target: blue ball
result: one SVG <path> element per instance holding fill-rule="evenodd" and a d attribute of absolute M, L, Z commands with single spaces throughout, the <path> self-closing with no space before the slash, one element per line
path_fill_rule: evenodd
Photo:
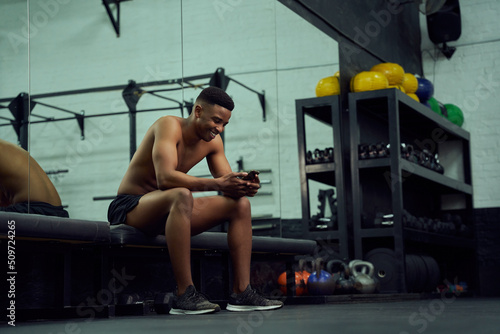
<path fill-rule="evenodd" d="M 421 102 L 425 102 L 429 100 L 432 97 L 434 93 L 434 88 L 432 82 L 427 79 L 423 78 L 417 78 L 418 82 L 418 87 L 416 93 L 416 94 Z"/>

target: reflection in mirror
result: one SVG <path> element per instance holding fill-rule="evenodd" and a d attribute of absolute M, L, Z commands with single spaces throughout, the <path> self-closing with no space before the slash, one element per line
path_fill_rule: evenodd
<path fill-rule="evenodd" d="M 301 193 L 299 170 L 296 116 L 295 100 L 316 97 L 315 92 L 316 86 L 320 79 L 334 75 L 339 70 L 338 51 L 338 43 L 326 35 L 279 2 L 276 8 L 277 72 L 277 97 L 279 122 L 280 166 L 279 173 L 283 181 L 281 185 L 281 207 L 284 235 L 288 236 L 301 237 L 303 229 L 300 221 L 303 215 L 301 208 L 301 197 L 307 195 Z M 306 151 L 324 150 L 333 146 L 333 137 L 332 128 L 312 119 L 306 119 L 305 125 L 306 143 Z M 311 213 L 303 213 L 310 218 L 315 214 L 321 203 L 318 198 L 318 194 L 330 192 L 331 186 L 315 182 L 308 182 Z M 325 212 L 325 216 L 330 216 L 330 212 Z M 300 222 L 298 227 L 293 223 Z"/>
<path fill-rule="evenodd" d="M 268 0 L 238 1 L 211 1 L 183 0 L 183 68 L 185 76 L 215 71 L 218 68 L 224 68 L 225 77 L 224 89 L 234 100 L 235 108 L 224 132 L 224 146 L 226 157 L 233 171 L 243 171 L 256 170 L 260 171 L 261 188 L 255 197 L 251 197 L 253 235 L 262 235 L 281 236 L 280 223 L 281 212 L 280 203 L 280 188 L 277 101 L 276 68 L 276 1 Z M 202 162 L 190 171 L 190 175 L 211 177 L 206 163 Z M 190 100 L 199 94 L 199 90 L 185 88 L 184 92 L 186 99 Z M 199 196 L 211 195 L 206 193 Z"/>
<path fill-rule="evenodd" d="M 29 156 L 28 151 L 29 101 L 28 97 L 29 87 L 29 36 L 34 33 L 28 28 L 28 6 L 26 1 L 16 0 L 9 0 L 0 2 L 0 121 L 0 210 L 28 210 L 28 168 Z"/>
<path fill-rule="evenodd" d="M 46 172 L 59 193 L 64 207 L 69 213 L 71 218 L 106 221 L 109 203 L 116 193 L 131 157 L 147 128 L 159 117 L 168 114 L 180 115 L 182 111 L 182 95 L 179 85 L 169 83 L 171 79 L 181 78 L 181 36 L 180 31 L 181 1 L 148 1 L 147 7 L 141 1 L 127 1 L 107 6 L 103 2 L 85 1 L 53 1 L 49 7 L 45 1 L 31 1 L 30 15 L 33 25 L 38 22 L 36 35 L 32 36 L 30 45 L 31 91 L 34 106 L 31 117 L 31 154 Z"/>

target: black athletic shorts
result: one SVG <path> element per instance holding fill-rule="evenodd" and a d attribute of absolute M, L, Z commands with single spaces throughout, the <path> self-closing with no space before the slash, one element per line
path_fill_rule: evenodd
<path fill-rule="evenodd" d="M 55 216 L 60 217 L 69 218 L 68 212 L 61 206 L 54 206 L 48 203 L 42 202 L 21 202 L 5 207 L 0 207 L 0 211 L 5 212 L 13 212 L 22 213 L 37 214 L 49 216 Z"/>
<path fill-rule="evenodd" d="M 131 211 L 138 203 L 140 199 L 143 195 L 133 195 L 123 194 L 117 196 L 110 204 L 108 210 L 108 220 L 111 225 L 115 225 L 124 224 L 126 220 L 127 213 Z"/>

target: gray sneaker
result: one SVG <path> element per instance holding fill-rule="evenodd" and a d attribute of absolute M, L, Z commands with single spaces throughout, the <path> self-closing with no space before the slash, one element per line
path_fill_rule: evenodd
<path fill-rule="evenodd" d="M 243 311 L 266 310 L 271 310 L 280 308 L 283 306 L 283 302 L 277 300 L 273 300 L 267 299 L 261 296 L 254 290 L 248 285 L 245 291 L 239 294 L 233 293 L 230 295 L 227 307 L 225 308 L 229 311 Z"/>
<path fill-rule="evenodd" d="M 180 296 L 174 295 L 172 307 L 169 314 L 200 314 L 211 313 L 220 311 L 220 306 L 216 304 L 209 302 L 205 296 L 198 292 L 192 284 L 186 289 L 185 293 Z"/>

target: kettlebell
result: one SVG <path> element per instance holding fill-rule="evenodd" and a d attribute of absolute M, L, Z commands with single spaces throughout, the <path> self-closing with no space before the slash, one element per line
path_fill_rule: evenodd
<path fill-rule="evenodd" d="M 335 294 L 349 294 L 353 292 L 353 281 L 349 274 L 349 270 L 348 267 L 344 261 L 335 259 L 337 260 L 330 260 L 327 264 L 327 271 L 333 275 L 335 282 Z"/>
<path fill-rule="evenodd" d="M 334 277 L 326 271 L 322 270 L 323 262 L 322 258 L 319 258 L 314 261 L 313 266 L 313 273 L 309 277 L 307 283 L 307 287 L 309 294 L 314 295 L 332 295 L 334 292 L 336 283 Z"/>
<path fill-rule="evenodd" d="M 306 262 L 304 259 L 300 259 L 299 262 L 299 273 L 301 274 L 300 291 L 300 295 L 299 292 L 299 287 L 297 287 L 297 296 L 302 295 L 308 295 L 308 291 L 307 286 L 308 278 L 310 277 L 311 273 L 306 270 Z"/>
<path fill-rule="evenodd" d="M 374 267 L 372 263 L 366 261 L 358 260 L 354 260 L 349 263 L 349 268 L 354 280 L 353 286 L 355 291 L 359 293 L 366 294 L 370 294 L 375 292 L 377 288 L 377 284 L 373 277 L 374 273 Z"/>
<path fill-rule="evenodd" d="M 307 283 L 310 273 L 305 270 L 305 260 L 299 260 L 299 266 L 298 271 L 294 271 L 295 281 L 295 295 L 298 296 L 307 295 Z M 285 270 L 278 278 L 278 283 L 281 291 L 285 296 L 287 293 L 287 278 L 286 276 L 287 274 Z"/>

